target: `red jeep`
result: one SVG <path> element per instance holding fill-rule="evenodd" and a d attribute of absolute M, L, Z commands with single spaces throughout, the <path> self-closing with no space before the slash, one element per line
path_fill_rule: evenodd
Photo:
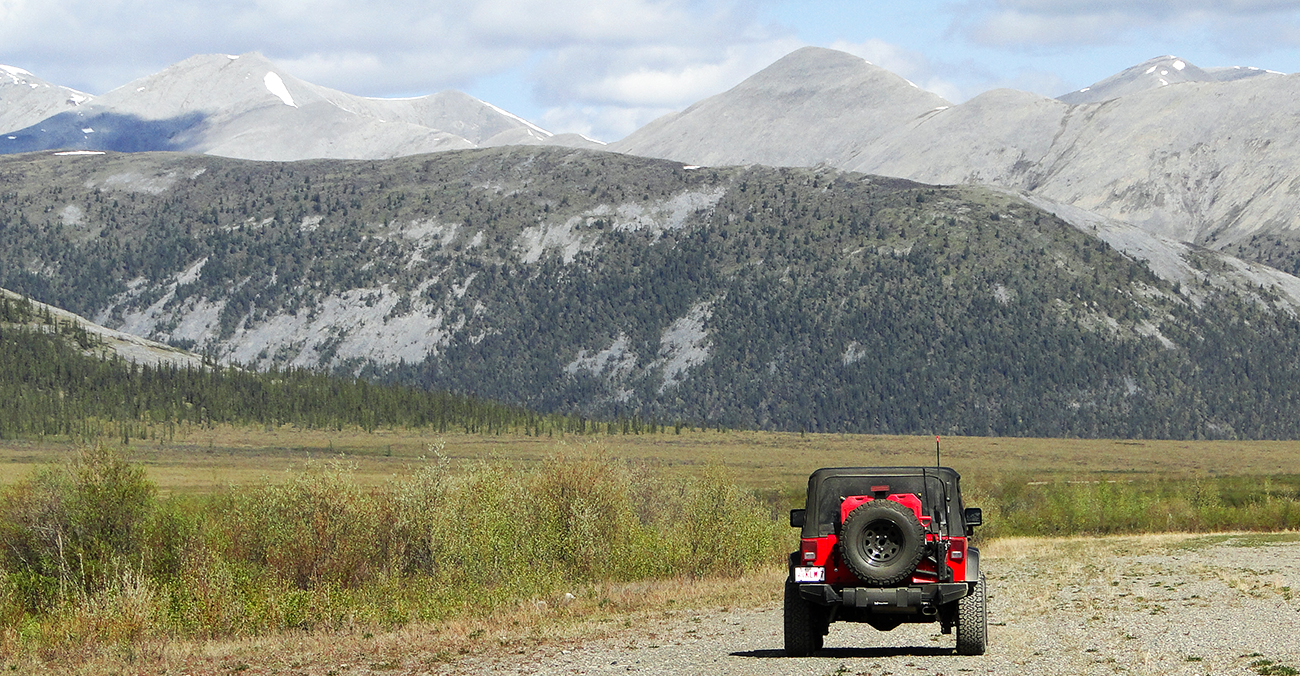
<path fill-rule="evenodd" d="M 986 584 L 979 567 L 979 551 L 968 543 L 974 527 L 982 523 L 982 511 L 962 505 L 958 472 L 946 467 L 889 467 L 883 468 L 826 468 L 815 471 L 809 479 L 805 509 L 791 510 L 790 525 L 802 529 L 800 550 L 791 554 L 784 603 L 784 643 L 789 656 L 807 656 L 821 649 L 831 622 L 864 622 L 881 631 L 889 631 L 904 623 L 939 622 L 944 635 L 956 628 L 956 653 L 964 655 L 984 655 L 987 642 Z"/>

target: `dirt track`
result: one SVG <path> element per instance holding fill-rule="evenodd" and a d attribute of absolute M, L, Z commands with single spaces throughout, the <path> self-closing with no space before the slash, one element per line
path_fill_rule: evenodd
<path fill-rule="evenodd" d="M 1164 536 L 1067 540 L 1015 540 L 992 543 L 983 554 L 990 585 L 990 651 L 983 657 L 954 656 L 952 636 L 939 635 L 937 625 L 906 626 L 884 634 L 863 625 L 834 624 L 823 651 L 811 658 L 791 659 L 782 654 L 780 608 L 669 613 L 590 642 L 548 643 L 504 654 L 485 651 L 436 667 L 433 674 L 679 674 L 812 675 L 835 674 L 1256 674 L 1286 676 L 1300 667 L 1300 597 L 1300 535 Z"/>

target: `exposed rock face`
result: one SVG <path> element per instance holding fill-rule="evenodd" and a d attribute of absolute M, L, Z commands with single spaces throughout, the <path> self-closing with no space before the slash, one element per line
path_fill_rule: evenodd
<path fill-rule="evenodd" d="M 1276 76 L 1281 74 L 1256 68 L 1223 68 L 1201 69 L 1176 56 L 1169 55 L 1151 59 L 1100 81 L 1088 87 L 1057 97 L 1062 101 L 1069 104 L 1099 103 L 1150 90 L 1186 82 L 1225 82 L 1263 76 Z"/>
<path fill-rule="evenodd" d="M 0 64 L 0 131 L 24 128 L 59 113 L 74 109 L 93 100 L 91 95 L 71 89 L 51 84 L 20 68 Z"/>
<path fill-rule="evenodd" d="M 851 170 L 941 184 L 981 183 L 1021 190 L 1138 226 L 1153 234 L 1229 252 L 1295 272 L 1300 271 L 1300 236 L 1292 217 L 1300 211 L 1300 129 L 1293 122 L 1300 108 L 1300 75 L 1288 76 L 1255 69 L 1201 69 L 1176 57 L 1156 58 L 1059 100 L 1012 90 L 993 90 L 955 107 L 847 54 L 812 48 L 798 51 L 732 90 L 655 122 L 612 146 L 615 150 L 707 165 L 762 163 L 792 166 L 830 165 Z"/>
<path fill-rule="evenodd" d="M 1293 350 L 1300 308 L 1300 279 L 1029 194 L 1028 201 L 980 187 L 940 187 L 831 169 L 693 168 L 674 162 L 571 149 L 508 147 L 376 161 L 251 162 L 188 154 L 38 154 L 0 158 L 6 189 L 0 199 L 6 246 L 0 248 L 0 284 L 81 313 L 104 325 L 251 367 L 290 366 L 325 369 L 459 391 L 540 409 L 598 415 L 635 414 L 658 420 L 713 420 L 744 427 L 917 433 L 931 428 L 981 434 L 1299 436 L 1300 359 Z"/>
<path fill-rule="evenodd" d="M 153 366 L 170 365 L 185 367 L 202 367 L 206 363 L 200 355 L 117 330 L 107 328 L 65 310 L 29 299 L 0 287 L 0 298 L 10 302 L 29 302 L 37 315 L 29 328 L 39 331 L 57 332 L 62 326 L 79 326 L 101 343 L 86 351 L 101 356 L 115 356 L 134 363 Z"/>
<path fill-rule="evenodd" d="M 1231 82 L 1190 82 L 1149 90 L 1102 103 L 1075 106 L 1018 92 L 992 92 L 918 122 L 863 155 L 850 169 L 936 183 L 978 182 L 1020 189 L 1138 226 L 1153 234 L 1254 258 L 1290 271 L 1297 270 L 1297 235 L 1293 217 L 1300 209 L 1300 132 L 1290 122 L 1300 98 L 1300 76 L 1250 78 Z M 1261 239 L 1286 242 L 1285 253 L 1272 253 L 1262 248 Z"/>
<path fill-rule="evenodd" d="M 21 152 L 59 148 L 128 151 L 164 150 L 203 153 L 249 159 L 290 161 L 313 158 L 373 159 L 482 146 L 550 143 L 553 135 L 513 115 L 460 92 L 450 91 L 409 99 L 375 99 L 355 96 L 302 81 L 284 72 L 259 54 L 196 56 L 114 90 L 78 107 L 28 107 L 30 113 L 0 127 L 15 130 L 0 138 L 0 152 Z"/>
<path fill-rule="evenodd" d="M 839 166 L 850 164 L 858 150 L 883 140 L 914 119 L 949 105 L 945 100 L 855 56 L 832 50 L 808 47 L 796 51 L 726 92 L 704 100 L 679 113 L 661 118 L 609 147 L 615 151 L 705 165 L 762 164 L 777 166 L 812 166 L 823 163 Z"/>
<path fill-rule="evenodd" d="M 1292 218 L 1300 209 L 1300 131 L 1293 122 L 1300 108 L 1300 77 L 1247 68 L 1202 69 L 1175 56 L 1158 57 L 1058 99 L 996 89 L 957 106 L 855 56 L 811 46 L 794 52 L 734 88 L 653 123 L 606 148 L 623 153 L 676 160 L 693 165 L 827 166 L 941 184 L 978 183 L 1018 190 L 1143 228 L 1154 235 L 1223 251 L 1295 273 L 1300 271 L 1300 232 Z M 0 153 L 60 148 L 130 151 L 167 150 L 266 160 L 317 158 L 375 159 L 475 147 L 542 144 L 592 148 L 600 145 L 576 135 L 555 136 L 493 106 L 455 91 L 402 100 L 365 99 L 314 85 L 290 76 L 258 54 L 197 56 L 94 99 L 43 84 L 17 68 L 0 71 L 0 101 L 32 99 L 27 113 L 4 107 L 3 117 L 18 125 L 46 113 L 57 113 L 33 125 L 0 135 Z"/>

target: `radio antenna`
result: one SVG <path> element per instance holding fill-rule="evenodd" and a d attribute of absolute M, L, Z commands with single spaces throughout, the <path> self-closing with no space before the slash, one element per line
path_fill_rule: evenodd
<path fill-rule="evenodd" d="M 936 467 L 941 467 L 940 454 L 940 438 L 937 434 L 935 438 L 936 442 Z"/>

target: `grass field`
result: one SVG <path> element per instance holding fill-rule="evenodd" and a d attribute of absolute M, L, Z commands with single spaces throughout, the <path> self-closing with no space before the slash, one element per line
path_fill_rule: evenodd
<path fill-rule="evenodd" d="M 552 599 L 569 588 L 582 597 L 609 585 L 724 586 L 736 573 L 778 580 L 781 562 L 799 536 L 784 525 L 784 510 L 800 502 L 808 473 L 821 466 L 931 464 L 935 438 L 683 430 L 679 433 L 538 437 L 422 433 L 418 430 L 328 431 L 226 426 L 176 429 L 173 433 L 96 447 L 56 439 L 0 441 L 0 629 L 0 651 L 23 656 L 20 665 L 53 669 L 132 659 L 149 643 L 173 650 L 178 642 L 340 631 L 378 632 L 427 621 L 472 626 L 531 599 Z M 980 541 L 993 545 L 1005 537 L 1300 530 L 1300 442 L 1213 442 L 972 438 L 945 438 L 942 462 L 962 472 L 967 504 L 986 511 Z M 76 540 L 50 539 L 56 530 Z"/>
<path fill-rule="evenodd" d="M 205 492 L 235 484 L 261 483 L 312 461 L 345 458 L 356 466 L 355 480 L 377 484 L 410 471 L 430 455 L 436 443 L 454 467 L 481 460 L 495 459 L 532 464 L 552 455 L 599 455 L 659 468 L 669 474 L 691 474 L 703 466 L 725 466 L 735 481 L 765 494 L 794 495 L 803 491 L 807 475 L 817 467 L 931 464 L 935 457 L 934 437 L 921 437 L 684 430 L 680 433 L 547 437 L 441 434 L 416 430 L 332 431 L 223 426 L 182 428 L 169 439 L 134 440 L 127 451 L 132 460 L 143 464 L 162 494 Z M 942 463 L 960 471 L 969 486 L 980 487 L 1012 475 L 1024 481 L 1094 481 L 1173 478 L 1300 475 L 1300 441 L 1186 441 L 954 437 L 942 439 Z M 64 459 L 81 447 L 66 440 L 0 441 L 0 485 L 15 483 L 39 466 Z"/>

